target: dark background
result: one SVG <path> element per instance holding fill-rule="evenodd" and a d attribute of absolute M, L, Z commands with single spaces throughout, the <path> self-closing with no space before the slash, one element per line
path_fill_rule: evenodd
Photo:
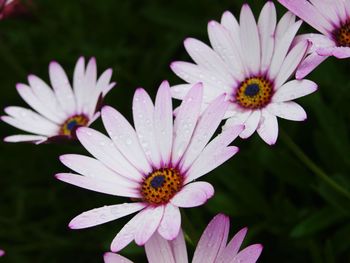
<path fill-rule="evenodd" d="M 309 262 L 319 263 L 350 262 L 350 154 L 349 126 L 350 121 L 349 104 L 350 98 L 349 61 L 330 58 L 308 77 L 320 85 L 319 91 L 299 101 L 308 113 L 308 120 L 301 123 L 279 120 L 281 135 L 274 147 L 267 146 L 256 134 L 247 141 L 239 139 L 234 143 L 241 147 L 241 153 L 205 177 L 216 189 L 216 195 L 203 207 L 183 210 L 186 221 L 183 225 L 193 240 L 187 244 L 192 252 L 198 238 L 211 218 L 220 211 L 231 216 L 231 235 L 244 226 L 249 226 L 249 234 L 245 245 L 260 242 L 265 246 L 260 262 Z M 195 1 L 179 0 L 174 1 L 154 0 L 142 1 L 119 0 L 91 1 L 52 0 L 48 1 L 35 1 L 35 7 L 31 16 L 0 21 L 0 104 L 2 108 L 11 105 L 26 106 L 15 90 L 16 82 L 27 82 L 26 77 L 30 72 L 48 80 L 48 65 L 51 60 L 58 60 L 71 76 L 77 58 L 82 55 L 86 57 L 96 56 L 99 72 L 109 67 L 114 69 L 113 79 L 119 83 L 106 98 L 106 103 L 118 109 L 130 119 L 132 96 L 136 87 L 143 85 L 153 96 L 162 79 L 168 79 L 172 84 L 181 83 L 169 69 L 169 63 L 174 60 L 190 60 L 182 45 L 183 38 L 191 36 L 207 42 L 206 23 L 212 19 L 219 20 L 224 10 L 230 10 L 238 16 L 243 0 L 199 0 Z M 55 180 L 53 174 L 68 170 L 58 162 L 58 155 L 65 153 L 86 153 L 79 144 L 57 145 L 4 144 L 0 143 L 0 246 L 8 252 L 0 262 L 102 262 L 102 253 L 109 250 L 109 245 L 116 233 L 130 217 L 85 230 L 69 230 L 67 224 L 73 217 L 82 212 L 100 206 L 121 203 L 121 199 L 78 188 Z M 131 244 L 122 253 L 137 262 L 145 262 L 143 249 Z M 1 122 L 0 129 L 2 137 L 19 131 Z M 248 0 L 257 15 L 265 0 Z M 286 11 L 276 3 L 280 17 Z M 100 120 L 92 126 L 103 131 Z M 303 30 L 309 30 L 304 24 Z"/>

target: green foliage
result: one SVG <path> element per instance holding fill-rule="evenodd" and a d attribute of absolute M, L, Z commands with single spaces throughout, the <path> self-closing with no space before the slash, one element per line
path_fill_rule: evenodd
<path fill-rule="evenodd" d="M 223 212 L 231 216 L 231 233 L 245 226 L 249 227 L 249 234 L 245 244 L 260 242 L 265 246 L 260 262 L 305 262 L 319 263 L 350 262 L 350 199 L 330 185 L 317 171 L 324 173 L 337 185 L 350 192 L 350 114 L 349 107 L 350 95 L 349 60 L 337 60 L 330 58 L 308 77 L 320 84 L 318 93 L 299 100 L 308 113 L 308 121 L 301 123 L 279 121 L 283 134 L 274 147 L 267 146 L 256 135 L 248 140 L 236 140 L 241 149 L 237 156 L 205 177 L 215 186 L 216 194 L 204 207 L 184 210 L 186 232 L 191 252 L 209 220 L 217 213 Z M 71 75 L 76 59 L 80 56 L 96 56 L 99 70 L 112 67 L 114 71 L 113 79 L 119 84 L 107 97 L 106 103 L 118 109 L 130 119 L 132 95 L 136 87 L 142 86 L 154 94 L 162 79 L 169 79 L 172 84 L 180 83 L 168 67 L 172 60 L 189 59 L 184 50 L 182 42 L 185 37 L 191 36 L 207 42 L 206 23 L 212 19 L 219 19 L 223 11 L 230 10 L 237 16 L 243 0 L 230 1 L 226 0 L 168 1 L 154 0 L 144 1 L 116 0 L 94 1 L 44 0 L 36 1 L 32 16 L 25 19 L 11 19 L 0 22 L 0 60 L 1 106 L 16 105 L 24 106 L 15 89 L 16 82 L 27 82 L 26 77 L 30 72 L 48 80 L 47 66 L 51 60 L 58 60 Z M 62 145 L 50 145 L 10 144 L 0 143 L 0 246 L 8 252 L 1 262 L 100 262 L 103 252 L 108 251 L 110 242 L 129 217 L 90 229 L 74 231 L 68 229 L 67 224 L 77 214 L 96 207 L 118 203 L 124 200 L 81 189 L 57 181 L 53 175 L 57 172 L 68 171 L 58 160 L 58 155 L 65 153 L 85 153 L 78 144 Z M 144 250 L 132 244 L 121 253 L 138 262 L 145 262 Z M 2 136 L 17 133 L 16 129 L 2 123 L 0 129 Z M 265 1 L 259 0 L 250 0 L 256 15 Z M 104 130 L 99 121 L 93 128 Z M 278 6 L 280 16 L 284 9 Z M 310 168 L 310 162 L 316 166 Z"/>

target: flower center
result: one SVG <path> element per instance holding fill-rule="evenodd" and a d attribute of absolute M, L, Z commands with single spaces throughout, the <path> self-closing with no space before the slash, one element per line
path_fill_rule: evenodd
<path fill-rule="evenodd" d="M 145 178 L 141 186 L 141 194 L 144 201 L 150 204 L 156 205 L 165 204 L 182 188 L 183 184 L 183 177 L 177 169 L 171 168 L 163 168 L 154 171 Z"/>
<path fill-rule="evenodd" d="M 346 23 L 343 26 L 338 29 L 335 30 L 333 34 L 334 34 L 335 40 L 338 46 L 346 47 L 350 47 L 350 21 Z"/>
<path fill-rule="evenodd" d="M 263 77 L 253 77 L 245 80 L 241 83 L 235 95 L 236 103 L 238 103 L 241 107 L 251 109 L 256 109 L 265 107 L 270 101 L 272 96 L 273 91 L 271 82 Z"/>
<path fill-rule="evenodd" d="M 89 119 L 84 115 L 74 115 L 66 120 L 61 126 L 60 132 L 59 133 L 60 135 L 69 136 L 74 136 L 76 129 L 81 126 L 86 126 L 88 123 Z"/>

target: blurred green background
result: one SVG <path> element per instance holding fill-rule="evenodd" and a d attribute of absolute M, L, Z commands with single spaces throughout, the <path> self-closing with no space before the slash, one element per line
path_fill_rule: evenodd
<path fill-rule="evenodd" d="M 217 194 L 203 207 L 183 211 L 187 219 L 184 225 L 193 242 L 188 244 L 189 250 L 193 250 L 198 238 L 211 218 L 220 211 L 231 216 L 231 235 L 244 226 L 249 226 L 249 234 L 244 245 L 260 242 L 265 246 L 260 262 L 309 262 L 319 263 L 350 262 L 350 138 L 350 113 L 349 109 L 350 91 L 349 60 L 341 61 L 330 58 L 309 77 L 321 86 L 317 93 L 299 100 L 308 113 L 308 120 L 301 123 L 279 120 L 281 132 L 277 144 L 273 147 L 268 146 L 256 135 L 245 141 L 239 139 L 234 143 L 242 148 L 240 153 L 222 166 L 206 176 L 206 180 L 214 184 Z M 153 95 L 162 80 L 167 79 L 173 84 L 180 83 L 168 67 L 172 60 L 190 60 L 182 45 L 183 39 L 190 36 L 207 42 L 206 23 L 212 19 L 218 20 L 225 10 L 230 10 L 237 16 L 243 1 L 239 0 L 180 0 L 174 1 L 154 0 L 142 1 L 121 0 L 87 1 L 52 0 L 48 1 L 35 1 L 31 16 L 26 18 L 16 18 L 0 21 L 0 63 L 1 107 L 12 105 L 26 106 L 15 91 L 16 82 L 27 82 L 26 77 L 30 72 L 48 80 L 48 65 L 51 60 L 58 60 L 71 76 L 77 58 L 82 55 L 86 57 L 96 56 L 99 72 L 109 67 L 114 69 L 113 80 L 118 82 L 117 87 L 107 96 L 106 103 L 118 109 L 130 119 L 132 96 L 136 87 L 143 86 Z M 118 203 L 124 200 L 78 188 L 55 180 L 53 174 L 68 170 L 58 162 L 58 155 L 65 153 L 86 153 L 79 144 L 55 145 L 6 144 L 0 143 L 0 246 L 8 252 L 0 262 L 102 262 L 102 253 L 109 250 L 109 244 L 117 232 L 130 217 L 85 230 L 69 230 L 67 224 L 77 214 L 96 207 Z M 145 262 L 143 249 L 131 244 L 122 253 L 137 262 Z M 2 137 L 19 131 L 1 122 L 0 129 Z M 259 0 L 247 0 L 257 15 L 265 1 Z M 96 129 L 103 130 L 100 120 L 93 125 Z M 280 17 L 285 10 L 277 4 Z M 304 24 L 303 30 L 309 30 Z"/>

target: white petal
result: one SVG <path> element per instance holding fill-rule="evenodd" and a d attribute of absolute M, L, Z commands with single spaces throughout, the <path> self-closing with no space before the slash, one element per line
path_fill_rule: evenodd
<path fill-rule="evenodd" d="M 174 141 L 172 151 L 172 162 L 175 166 L 181 157 L 182 157 L 189 143 L 198 120 L 201 111 L 203 92 L 203 88 L 201 84 L 197 84 L 191 89 L 183 100 L 176 116 L 174 124 Z"/>
<path fill-rule="evenodd" d="M 314 92 L 317 90 L 317 84 L 312 81 L 308 80 L 304 79 L 306 80 L 293 80 L 286 83 L 277 90 L 272 99 L 273 102 L 283 102 L 293 100 L 297 98 L 305 96 Z"/>
<path fill-rule="evenodd" d="M 217 98 L 210 104 L 202 115 L 201 115 L 194 132 L 190 143 L 187 149 L 181 162 L 181 169 L 187 170 L 208 142 L 216 130 L 220 123 L 225 113 L 228 106 L 228 102 L 225 102 L 225 95 L 222 95 Z"/>
<path fill-rule="evenodd" d="M 240 15 L 240 34 L 243 57 L 245 64 L 248 68 L 251 73 L 255 74 L 259 73 L 261 62 L 260 46 L 260 42 L 258 30 L 256 22 L 253 14 L 248 4 L 243 4 Z"/>
<path fill-rule="evenodd" d="M 195 182 L 184 186 L 171 200 L 170 202 L 174 205 L 180 207 L 188 208 L 189 207 L 194 207 L 199 206 L 203 204 L 214 195 L 214 189 L 212 185 L 206 182 Z"/>
<path fill-rule="evenodd" d="M 118 150 L 115 146 L 113 142 L 106 136 L 99 132 L 89 128 L 83 127 L 77 130 L 77 136 L 79 140 L 82 144 L 95 158 L 99 160 L 103 163 L 108 167 L 118 173 L 130 179 L 138 182 L 142 180 L 143 176 L 140 172 L 136 170 L 134 166 L 133 167 Z"/>
<path fill-rule="evenodd" d="M 56 62 L 51 62 L 49 66 L 49 72 L 50 80 L 52 85 L 58 101 L 62 108 L 66 113 L 73 116 L 76 110 L 76 104 L 74 94 L 70 85 L 69 80 L 65 72 L 61 66 Z"/>
<path fill-rule="evenodd" d="M 198 178 L 214 169 L 236 153 L 237 153 L 238 149 L 237 147 L 227 147 L 242 131 L 245 126 L 241 125 L 239 126 L 235 126 L 227 129 L 220 134 L 206 146 L 199 156 L 190 168 L 187 173 L 185 183 L 187 183 Z"/>
<path fill-rule="evenodd" d="M 178 84 L 180 85 L 175 85 L 171 87 L 171 94 L 173 98 L 183 100 L 183 99 L 189 91 L 193 86 L 193 84 Z"/>
<path fill-rule="evenodd" d="M 184 232 L 180 229 L 178 236 L 174 240 L 170 241 L 169 240 L 170 245 L 171 245 L 175 260 L 176 263 L 188 263 L 188 258 L 186 245 L 183 233 Z"/>
<path fill-rule="evenodd" d="M 274 48 L 274 41 L 275 36 L 274 36 L 276 25 L 276 10 L 272 1 L 268 1 L 264 6 L 260 14 L 258 22 L 258 26 L 261 48 L 261 65 L 260 70 L 264 73 L 270 65 L 271 60 Z"/>
<path fill-rule="evenodd" d="M 300 64 L 305 55 L 307 50 L 309 46 L 309 42 L 305 41 L 299 43 L 289 51 L 288 55 L 287 55 L 275 80 L 275 86 L 277 89 L 287 81 Z"/>
<path fill-rule="evenodd" d="M 170 203 L 168 203 L 165 207 L 164 214 L 159 226 L 158 231 L 159 234 L 164 238 L 168 240 L 172 240 L 177 237 L 179 233 L 181 225 L 181 216 L 180 211 L 178 207 L 176 207 Z"/>
<path fill-rule="evenodd" d="M 241 138 L 245 139 L 251 136 L 256 130 L 260 121 L 261 113 L 261 111 L 259 110 L 254 110 L 247 120 L 244 124 L 245 125 L 245 129 L 243 131 L 240 135 Z"/>
<path fill-rule="evenodd" d="M 240 33 L 240 28 L 239 24 L 237 20 L 230 11 L 225 11 L 222 16 L 221 19 L 221 23 L 228 31 L 230 35 L 231 39 L 235 44 L 238 52 L 240 53 L 241 52 Z"/>
<path fill-rule="evenodd" d="M 276 116 L 269 113 L 267 110 L 263 109 L 259 125 L 257 131 L 259 135 L 267 144 L 271 145 L 275 144 L 278 136 L 278 124 Z"/>
<path fill-rule="evenodd" d="M 82 111 L 85 97 L 84 96 L 84 89 L 86 89 L 85 74 L 85 61 L 84 57 L 80 57 L 77 61 L 74 71 L 73 76 L 73 85 L 74 93 L 76 98 L 77 108 L 78 112 L 81 113 Z"/>
<path fill-rule="evenodd" d="M 140 246 L 145 244 L 156 231 L 159 225 L 161 220 L 164 213 L 164 206 L 158 206 L 156 207 L 148 207 L 140 212 L 140 215 L 141 213 L 143 218 L 142 220 L 139 224 L 135 233 L 135 242 Z"/>
<path fill-rule="evenodd" d="M 138 183 L 118 174 L 110 169 L 98 160 L 90 157 L 76 154 L 66 154 L 59 157 L 60 161 L 66 166 L 76 172 L 87 177 L 93 178 L 99 180 L 99 179 L 109 181 L 114 184 L 129 188 L 135 188 L 135 189 L 139 187 L 139 183 Z"/>
<path fill-rule="evenodd" d="M 302 121 L 306 120 L 307 116 L 305 110 L 298 104 L 292 101 L 288 101 L 290 102 L 272 103 L 268 105 L 267 110 L 271 113 L 281 118 L 283 118 L 289 120 L 298 121 Z"/>
<path fill-rule="evenodd" d="M 87 211 L 79 215 L 70 221 L 69 226 L 72 229 L 79 229 L 91 227 L 115 220 L 136 212 L 146 207 L 146 203 L 125 203 L 123 204 L 113 205 L 109 206 L 105 206 Z"/>
<path fill-rule="evenodd" d="M 170 245 L 168 241 L 163 239 L 157 232 L 155 232 L 145 245 L 145 250 L 147 257 L 148 262 L 151 263 L 181 263 L 176 261 L 175 261 L 173 253 Z"/>
<path fill-rule="evenodd" d="M 131 163 L 141 172 L 145 174 L 151 173 L 152 169 L 146 158 L 138 140 L 135 130 L 133 128 L 123 115 L 113 108 L 108 106 L 104 106 L 101 112 L 102 120 L 104 125 L 109 135 L 118 149 L 128 160 Z"/>
<path fill-rule="evenodd" d="M 239 110 L 232 113 L 225 123 L 222 128 L 225 129 L 231 127 L 235 125 L 239 125 L 245 123 L 247 119 L 248 119 L 252 112 L 251 110 Z"/>
<path fill-rule="evenodd" d="M 173 138 L 173 117 L 172 100 L 170 92 L 170 87 L 168 81 L 163 81 L 158 90 L 155 103 L 154 120 L 155 137 L 157 138 L 158 147 L 163 163 L 167 165 L 170 161 Z"/>
<path fill-rule="evenodd" d="M 12 143 L 19 142 L 32 142 L 38 144 L 39 144 L 46 141 L 48 138 L 44 136 L 30 135 L 11 135 L 13 136 L 8 136 L 4 138 L 4 141 L 7 142 L 14 142 Z"/>
<path fill-rule="evenodd" d="M 127 197 L 134 198 L 139 198 L 141 197 L 139 189 L 128 188 L 117 184 L 111 184 L 111 182 L 105 180 L 92 178 L 70 173 L 60 173 L 56 174 L 56 178 L 64 182 L 86 189 L 106 194 L 117 196 Z"/>
<path fill-rule="evenodd" d="M 137 135 L 142 148 L 147 158 L 153 165 L 155 167 L 159 165 L 161 160 L 160 153 L 157 146 L 156 138 L 154 128 L 154 106 L 152 100 L 144 89 L 140 88 L 135 91 L 133 102 L 133 115 L 134 123 Z"/>
<path fill-rule="evenodd" d="M 279 21 L 276 28 L 275 35 L 276 40 L 280 40 L 281 36 L 282 38 L 283 36 L 292 25 L 295 24 L 295 20 L 296 18 L 294 14 L 290 12 L 286 12 Z"/>

